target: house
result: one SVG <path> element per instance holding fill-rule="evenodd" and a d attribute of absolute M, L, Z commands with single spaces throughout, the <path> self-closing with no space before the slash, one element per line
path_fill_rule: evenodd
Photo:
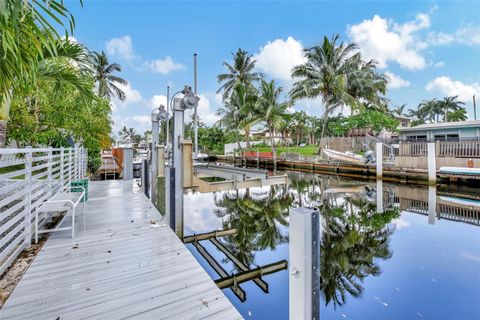
<path fill-rule="evenodd" d="M 405 128 L 400 128 L 399 138 L 403 141 L 445 141 L 480 140 L 480 120 L 467 120 L 469 121 L 424 124 L 413 127 Z"/>

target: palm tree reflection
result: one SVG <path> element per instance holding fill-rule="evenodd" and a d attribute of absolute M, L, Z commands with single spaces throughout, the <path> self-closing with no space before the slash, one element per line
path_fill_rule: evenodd
<path fill-rule="evenodd" d="M 291 198 L 287 190 L 286 186 L 271 186 L 269 191 L 252 195 L 249 189 L 242 195 L 238 192 L 232 193 L 228 192 L 216 195 L 215 203 L 218 208 L 215 212 L 217 216 L 224 217 L 223 226 L 224 229 L 231 228 L 237 229 L 237 235 L 224 238 L 224 244 L 235 256 L 238 259 L 248 267 L 255 265 L 255 252 L 267 249 L 274 250 L 279 244 L 286 243 L 288 240 L 285 230 L 282 226 L 286 227 L 288 223 L 286 219 L 291 202 Z"/>
<path fill-rule="evenodd" d="M 387 210 L 383 213 L 377 213 L 375 204 L 359 198 L 344 198 L 341 204 L 332 204 L 331 199 L 325 200 L 320 207 L 324 221 L 321 248 L 321 263 L 320 267 L 321 279 L 321 290 L 326 306 L 332 301 L 335 308 L 346 303 L 348 294 L 354 297 L 360 297 L 363 291 L 362 281 L 369 276 L 378 276 L 382 273 L 377 261 L 392 258 L 392 253 L 389 247 L 389 238 L 393 232 L 393 228 L 389 226 L 390 222 L 399 216 L 399 212 L 397 208 Z"/>
<path fill-rule="evenodd" d="M 377 213 L 376 205 L 360 195 L 348 197 L 331 194 L 324 196 L 324 181 L 320 179 L 302 181 L 301 176 L 296 176 L 290 186 L 271 186 L 269 190 L 254 193 L 247 189 L 245 192 L 228 192 L 215 194 L 216 215 L 223 218 L 223 229 L 235 228 L 239 231 L 235 236 L 223 238 L 225 247 L 249 268 L 255 264 L 255 252 L 268 249 L 273 250 L 280 244 L 288 242 L 288 237 L 285 230 L 288 225 L 289 208 L 293 206 L 313 206 L 320 203 L 319 209 L 322 215 L 321 269 L 321 291 L 326 305 L 333 303 L 334 308 L 346 304 L 348 296 L 360 297 L 363 291 L 362 281 L 369 276 L 378 276 L 382 273 L 378 261 L 392 258 L 392 252 L 389 247 L 389 239 L 393 232 L 390 222 L 399 216 L 399 210 L 395 208 L 386 210 L 382 213 Z"/>

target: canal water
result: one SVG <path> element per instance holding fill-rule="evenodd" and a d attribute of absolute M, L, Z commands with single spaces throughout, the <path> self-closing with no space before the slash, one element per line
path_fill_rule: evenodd
<path fill-rule="evenodd" d="M 222 250 L 210 240 L 199 241 L 207 253 L 228 275 L 269 265 L 280 265 L 285 260 L 291 264 L 299 261 L 288 261 L 290 250 L 306 250 L 296 255 L 311 261 L 312 250 L 288 241 L 294 236 L 289 232 L 303 232 L 310 240 L 312 228 L 288 230 L 294 207 L 316 207 L 320 213 L 320 316 L 321 320 L 336 319 L 399 319 L 480 319 L 480 201 L 474 200 L 475 194 L 465 194 L 432 188 L 346 180 L 311 174 L 290 172 L 288 186 L 282 185 L 214 193 L 201 193 L 190 191 L 184 196 L 185 236 L 218 230 L 235 229 L 235 235 L 218 237 Z M 289 292 L 290 269 L 283 269 L 262 277 L 262 281 L 246 281 L 234 290 L 225 287 L 223 291 L 245 319 L 289 319 L 289 308 L 312 308 L 297 292 Z M 222 278 L 196 246 L 187 244 L 188 248 L 214 280 Z M 225 252 L 226 249 L 242 266 L 235 265 Z M 291 315 L 291 319 L 301 319 L 300 315 Z"/>

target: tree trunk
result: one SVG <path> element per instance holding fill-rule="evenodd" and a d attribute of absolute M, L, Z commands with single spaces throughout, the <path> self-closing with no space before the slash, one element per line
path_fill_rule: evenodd
<path fill-rule="evenodd" d="M 274 171 L 276 171 L 276 151 L 274 135 L 273 130 L 274 129 L 270 128 L 270 132 L 271 146 L 273 157 Z"/>
<path fill-rule="evenodd" d="M 7 127 L 7 123 L 9 123 L 5 120 L 0 120 L 0 148 L 4 148 L 5 146 L 6 141 Z"/>
<path fill-rule="evenodd" d="M 246 149 L 249 150 L 251 149 L 250 141 L 249 138 L 250 130 L 251 129 L 247 128 L 245 130 L 245 137 L 246 145 Z"/>
<path fill-rule="evenodd" d="M 6 147 L 5 146 L 6 142 L 7 128 L 7 124 L 9 117 L 9 113 L 11 105 L 12 91 L 11 89 L 4 92 L 0 91 L 0 148 Z"/>
<path fill-rule="evenodd" d="M 324 147 L 322 139 L 323 141 L 324 133 L 326 128 L 327 120 L 326 122 L 326 117 L 324 117 L 322 125 L 322 128 L 319 139 L 319 147 L 318 151 L 319 155 L 322 155 L 322 151 Z"/>

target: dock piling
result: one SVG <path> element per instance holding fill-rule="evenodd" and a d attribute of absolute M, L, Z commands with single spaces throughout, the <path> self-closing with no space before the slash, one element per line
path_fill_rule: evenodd
<path fill-rule="evenodd" d="M 320 228 L 319 211 L 313 208 L 295 208 L 290 211 L 289 222 L 290 222 L 289 231 L 289 293 L 290 319 L 319 319 L 320 315 Z"/>
<path fill-rule="evenodd" d="M 379 142 L 377 142 L 376 145 L 376 173 L 377 179 L 381 179 L 383 175 L 383 143 Z"/>
<path fill-rule="evenodd" d="M 428 176 L 429 184 L 432 185 L 436 185 L 436 180 L 437 176 L 436 169 L 436 153 L 435 149 L 436 144 L 433 142 L 428 142 L 427 147 L 428 167 Z"/>

